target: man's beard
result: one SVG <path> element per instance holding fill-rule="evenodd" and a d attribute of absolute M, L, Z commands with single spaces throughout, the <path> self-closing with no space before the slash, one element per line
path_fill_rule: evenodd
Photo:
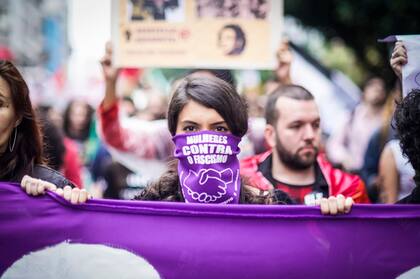
<path fill-rule="evenodd" d="M 308 145 L 304 147 L 312 147 L 315 151 L 314 155 L 310 157 L 306 156 L 300 156 L 299 153 L 300 152 L 302 148 L 300 148 L 293 154 L 287 150 L 281 142 L 279 137 L 276 133 L 276 151 L 279 158 L 281 162 L 289 168 L 291 169 L 298 170 L 305 170 L 311 167 L 314 163 L 318 154 L 318 147 L 312 145 Z"/>

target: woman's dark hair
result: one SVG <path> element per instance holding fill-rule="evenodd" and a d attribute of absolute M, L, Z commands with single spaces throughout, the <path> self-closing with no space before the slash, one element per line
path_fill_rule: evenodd
<path fill-rule="evenodd" d="M 59 171 L 63 167 L 64 163 L 64 159 L 66 150 L 64 143 L 64 135 L 62 131 L 59 127 L 55 126 L 48 115 L 48 111 L 50 111 L 52 107 L 45 106 L 41 106 L 37 108 L 37 112 L 40 120 L 42 133 L 43 133 L 44 149 L 44 156 L 48 166 L 55 170 Z"/>
<path fill-rule="evenodd" d="M 63 128 L 65 135 L 72 139 L 84 141 L 85 140 L 89 137 L 90 129 L 91 129 L 92 119 L 94 113 L 94 109 L 89 104 L 82 101 L 72 100 L 67 106 L 64 113 L 63 120 Z M 85 125 L 86 125 L 80 134 L 74 134 L 71 130 L 71 125 L 70 114 L 72 109 L 74 105 L 79 104 L 77 103 L 82 103 L 86 106 L 87 112 L 85 121 Z"/>
<path fill-rule="evenodd" d="M 173 94 L 168 109 L 167 117 L 168 121 L 168 127 L 171 134 L 175 136 L 178 118 L 180 113 L 186 104 L 191 101 L 194 101 L 208 108 L 215 109 L 226 122 L 230 130 L 233 135 L 241 137 L 246 134 L 248 127 L 248 120 L 247 107 L 245 102 L 231 85 L 220 79 L 216 78 L 190 77 L 186 76 L 180 83 Z"/>
<path fill-rule="evenodd" d="M 208 69 L 198 68 L 200 69 L 195 69 L 191 70 L 186 74 L 188 75 L 192 75 L 198 73 L 203 73 L 201 72 L 209 73 L 214 76 L 218 78 L 223 80 L 228 83 L 234 88 L 236 88 L 236 82 L 231 70 L 221 69 Z"/>
<path fill-rule="evenodd" d="M 218 39 L 220 43 L 222 32 L 227 29 L 232 29 L 235 33 L 235 48 L 230 51 L 227 55 L 237 55 L 241 53 L 245 49 L 246 43 L 246 37 L 244 32 L 240 26 L 235 24 L 230 24 L 226 25 L 220 30 L 218 34 Z"/>
<path fill-rule="evenodd" d="M 414 180 L 417 186 L 420 185 L 420 89 L 413 89 L 401 102 L 397 104 L 395 115 L 395 124 L 399 134 L 400 144 L 403 154 L 408 158 L 415 171 Z"/>
<path fill-rule="evenodd" d="M 38 125 L 35 113 L 30 100 L 28 86 L 19 72 L 11 62 L 0 59 L 0 75 L 7 83 L 10 88 L 11 96 L 16 115 L 16 119 L 21 119 L 20 123 L 12 133 L 13 136 L 16 131 L 16 141 L 12 152 L 7 148 L 5 152 L 0 156 L 0 180 L 5 181 L 20 181 L 25 174 L 31 174 L 35 164 L 44 164 L 43 157 L 43 143 L 39 125 Z"/>

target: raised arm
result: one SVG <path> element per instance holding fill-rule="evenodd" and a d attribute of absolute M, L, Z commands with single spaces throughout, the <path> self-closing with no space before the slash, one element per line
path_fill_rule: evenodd
<path fill-rule="evenodd" d="M 105 95 L 102 103 L 103 109 L 107 110 L 118 100 L 116 92 L 116 84 L 119 72 L 119 69 L 113 66 L 112 61 L 112 45 L 108 42 L 106 45 L 105 54 L 101 62 L 102 69 L 105 82 Z"/>
<path fill-rule="evenodd" d="M 130 125 L 123 125 L 122 121 L 119 114 L 119 106 L 117 92 L 117 82 L 119 71 L 113 64 L 112 59 L 112 49 L 109 43 L 107 45 L 106 52 L 104 57 L 101 62 L 105 83 L 105 95 L 98 110 L 99 126 L 100 134 L 105 143 L 120 151 L 129 152 L 139 158 L 152 159 L 166 159 L 171 153 L 171 138 L 166 126 L 166 121 L 147 121 L 134 119 L 128 123 Z"/>

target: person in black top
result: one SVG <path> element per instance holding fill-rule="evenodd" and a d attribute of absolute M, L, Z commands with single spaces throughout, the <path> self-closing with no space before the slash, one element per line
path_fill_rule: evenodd
<path fill-rule="evenodd" d="M 396 203 L 413 203 L 420 204 L 420 89 L 413 89 L 397 106 L 395 117 L 396 125 L 399 135 L 400 143 L 403 153 L 409 160 L 415 171 L 414 181 L 416 186 L 410 195 L 409 195 Z"/>
<path fill-rule="evenodd" d="M 399 204 L 420 204 L 420 88 L 416 88 L 409 92 L 405 98 L 398 104 L 394 115 L 395 119 L 395 125 L 397 129 L 400 141 L 400 145 L 404 155 L 408 158 L 415 171 L 414 181 L 416 186 L 410 195 L 398 201 Z M 390 61 L 391 67 L 400 80 L 402 79 L 402 68 L 408 61 L 407 52 L 402 42 L 396 42 Z"/>

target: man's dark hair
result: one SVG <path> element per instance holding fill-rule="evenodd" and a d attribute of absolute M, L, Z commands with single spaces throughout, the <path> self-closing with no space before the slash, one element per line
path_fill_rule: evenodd
<path fill-rule="evenodd" d="M 401 148 L 403 153 L 409 160 L 415 171 L 414 182 L 415 180 L 416 185 L 420 185 L 420 89 L 413 89 L 401 102 L 397 104 L 395 115 L 395 124 L 399 135 Z"/>
<path fill-rule="evenodd" d="M 297 85 L 281 85 L 274 91 L 268 96 L 266 106 L 265 116 L 267 124 L 273 125 L 278 121 L 279 113 L 276 107 L 277 100 L 281 97 L 285 97 L 297 100 L 314 100 L 314 97 L 308 90 L 301 86 Z"/>

